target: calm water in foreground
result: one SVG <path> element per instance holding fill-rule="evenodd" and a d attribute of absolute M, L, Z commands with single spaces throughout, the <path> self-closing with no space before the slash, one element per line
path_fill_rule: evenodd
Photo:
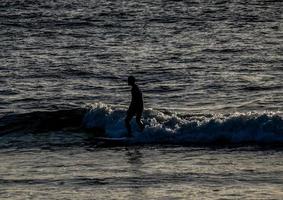
<path fill-rule="evenodd" d="M 218 148 L 166 147 L 151 146 L 151 147 L 119 147 L 113 148 L 73 147 L 42 149 L 0 150 L 0 159 L 1 165 L 0 170 L 1 182 L 0 199 L 6 199 L 104 199 L 232 199 L 283 199 L 283 156 L 281 151 L 251 148 Z"/>

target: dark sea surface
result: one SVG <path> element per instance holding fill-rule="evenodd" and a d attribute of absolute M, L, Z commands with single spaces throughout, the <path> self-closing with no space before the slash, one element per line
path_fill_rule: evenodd
<path fill-rule="evenodd" d="M 94 0 L 0 0 L 0 199 L 283 199 L 283 155 L 283 2 L 268 0 L 238 0 L 158 1 L 142 0 L 116 1 Z M 141 134 L 132 120 L 133 138 L 123 143 L 108 144 L 97 140 L 96 136 L 123 137 L 126 133 L 124 120 L 130 100 L 130 88 L 127 84 L 128 75 L 134 75 L 144 95 L 145 107 L 143 118 L 146 128 Z"/>
<path fill-rule="evenodd" d="M 206 112 L 263 111 L 282 111 L 283 85 L 283 36 L 282 17 L 283 3 L 279 1 L 174 1 L 128 1 L 54 0 L 50 1 L 24 0 L 19 1 L 1 0 L 0 9 L 0 48 L 1 78 L 0 91 L 1 113 L 14 112 L 29 112 L 33 110 L 48 110 L 68 106 L 82 106 L 87 103 L 102 102 L 106 104 L 125 105 L 129 103 L 129 89 L 125 81 L 129 74 L 135 74 L 144 93 L 147 107 L 168 109 L 186 112 Z"/>

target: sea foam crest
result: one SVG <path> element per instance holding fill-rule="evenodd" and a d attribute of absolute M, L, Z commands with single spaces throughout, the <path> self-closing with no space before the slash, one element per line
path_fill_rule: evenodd
<path fill-rule="evenodd" d="M 206 115 L 192 115 L 182 116 L 176 113 L 168 112 L 164 112 L 152 109 L 148 109 L 144 111 L 143 118 L 146 128 L 141 134 L 134 119 L 131 123 L 135 140 L 142 143 L 168 143 L 172 144 L 193 143 L 201 143 L 205 144 L 210 143 L 230 143 L 234 144 L 249 143 L 283 143 L 283 119 L 279 113 L 242 113 Z M 104 129 L 106 133 L 109 137 L 120 137 L 125 136 L 126 132 L 124 121 L 126 110 L 99 103 L 92 106 L 85 115 L 83 122 L 84 126 L 88 128 L 98 127 Z"/>

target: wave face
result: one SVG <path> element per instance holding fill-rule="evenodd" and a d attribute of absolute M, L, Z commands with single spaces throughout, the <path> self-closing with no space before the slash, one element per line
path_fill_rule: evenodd
<path fill-rule="evenodd" d="M 237 144 L 235 145 L 254 144 L 258 145 L 265 144 L 275 144 L 281 146 L 283 143 L 283 118 L 281 113 L 245 113 L 221 114 L 210 114 L 184 115 L 167 111 L 161 111 L 153 109 L 148 109 L 144 111 L 143 118 L 145 126 L 145 131 L 140 132 L 134 118 L 131 122 L 134 138 L 131 143 L 136 144 L 179 144 L 183 145 L 198 144 L 203 145 L 226 144 Z M 6 116 L 0 119 L 0 135 L 2 143 L 17 141 L 22 144 L 29 143 L 37 143 L 40 139 L 40 144 L 45 144 L 54 143 L 62 145 L 66 143 L 70 143 L 95 142 L 95 137 L 103 136 L 112 137 L 122 137 L 126 135 L 126 130 L 124 124 L 124 120 L 126 113 L 126 109 L 119 108 L 99 103 L 88 107 L 69 110 L 62 110 L 51 112 L 35 112 L 24 114 Z"/>
<path fill-rule="evenodd" d="M 259 144 L 274 143 L 283 144 L 283 118 L 277 113 L 238 113 L 223 115 L 185 115 L 181 116 L 176 113 L 164 112 L 150 109 L 145 111 L 143 116 L 146 127 L 144 131 L 140 133 L 134 119 L 131 123 L 136 141 L 140 143 L 156 143 L 160 144 L 164 143 L 173 144 L 211 144 L 218 143 L 239 144 L 252 143 Z M 99 127 L 104 129 L 106 134 L 110 137 L 121 137 L 125 135 L 126 131 L 124 124 L 125 110 L 112 108 L 106 105 L 101 104 L 97 104 L 86 113 L 83 122 L 84 126 L 88 128 Z"/>

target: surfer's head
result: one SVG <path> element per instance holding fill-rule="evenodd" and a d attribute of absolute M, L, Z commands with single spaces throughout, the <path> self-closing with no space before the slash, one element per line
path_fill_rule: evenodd
<path fill-rule="evenodd" d="M 135 81 L 135 77 L 133 76 L 129 76 L 128 79 L 128 85 L 134 85 L 136 80 Z"/>

